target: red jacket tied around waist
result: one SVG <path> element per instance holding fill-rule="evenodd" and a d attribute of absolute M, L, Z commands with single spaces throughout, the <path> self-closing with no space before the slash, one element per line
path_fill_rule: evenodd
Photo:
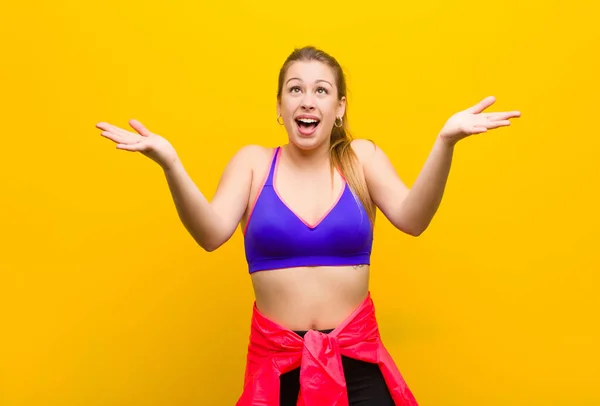
<path fill-rule="evenodd" d="M 416 401 L 380 338 L 373 302 L 369 294 L 358 308 L 340 325 L 327 335 L 314 330 L 307 331 L 304 339 L 291 330 L 281 326 L 262 315 L 254 305 L 243 392 L 236 406 L 279 406 L 280 383 L 279 378 L 281 374 L 300 367 L 300 392 L 298 406 L 348 406 L 347 391 L 341 359 L 341 355 L 355 359 L 378 364 L 394 401 L 397 406 L 418 406 Z"/>

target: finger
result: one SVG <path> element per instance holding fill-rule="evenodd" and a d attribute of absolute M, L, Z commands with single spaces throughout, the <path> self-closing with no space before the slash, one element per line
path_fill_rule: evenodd
<path fill-rule="evenodd" d="M 136 141 L 140 140 L 140 135 L 134 132 L 128 131 L 116 126 L 104 122 L 100 122 L 95 126 L 98 128 L 109 132 L 115 135 L 118 135 L 123 138 L 131 138 Z"/>
<path fill-rule="evenodd" d="M 487 128 L 483 126 L 474 126 L 472 129 L 472 134 L 477 134 L 487 132 Z"/>
<path fill-rule="evenodd" d="M 469 113 L 476 114 L 480 113 L 487 108 L 493 104 L 496 100 L 494 96 L 490 96 L 485 98 L 479 102 L 475 105 L 465 110 L 465 111 Z"/>
<path fill-rule="evenodd" d="M 512 123 L 508 120 L 501 120 L 499 121 L 493 121 L 487 124 L 487 128 L 490 129 L 492 129 L 505 126 L 510 126 L 511 124 Z"/>
<path fill-rule="evenodd" d="M 491 121 L 506 120 L 512 118 L 517 118 L 521 116 L 521 113 L 518 111 L 512 111 L 508 112 L 503 112 L 491 113 L 487 115 L 487 118 Z"/>
<path fill-rule="evenodd" d="M 106 123 L 102 122 L 97 124 L 96 127 L 105 131 L 105 132 L 113 134 L 114 136 L 118 136 L 122 138 L 122 139 L 133 138 L 134 140 L 139 139 L 139 135 L 135 133 L 124 130 L 116 126 Z"/>
<path fill-rule="evenodd" d="M 131 139 L 138 141 L 141 139 L 141 136 L 138 134 L 137 133 L 118 128 L 119 129 L 112 131 L 114 132 L 117 134 L 118 134 L 123 137 Z"/>
<path fill-rule="evenodd" d="M 146 137 L 152 134 L 151 133 L 142 123 L 141 124 L 138 120 L 132 119 L 129 122 L 132 128 L 133 128 L 141 135 Z"/>
<path fill-rule="evenodd" d="M 108 123 L 104 122 L 100 122 L 96 124 L 96 127 L 102 130 L 111 131 L 113 132 L 124 131 L 118 127 Z"/>
<path fill-rule="evenodd" d="M 125 150 L 133 152 L 138 152 L 143 151 L 146 149 L 146 145 L 144 143 L 140 142 L 135 142 L 137 143 L 130 144 L 120 143 L 116 145 L 117 150 L 118 149 Z"/>
<path fill-rule="evenodd" d="M 101 135 L 115 142 L 125 144 L 133 144 L 139 142 L 142 138 L 137 134 L 131 133 L 127 133 L 124 135 L 121 133 L 116 133 L 109 131 L 102 131 Z"/>
<path fill-rule="evenodd" d="M 109 131 L 103 131 L 99 134 L 102 136 L 113 141 L 118 143 L 122 143 L 126 140 L 122 137 L 116 134 Z"/>

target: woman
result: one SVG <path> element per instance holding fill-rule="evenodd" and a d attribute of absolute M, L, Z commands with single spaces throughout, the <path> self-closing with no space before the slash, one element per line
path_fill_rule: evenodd
<path fill-rule="evenodd" d="M 103 136 L 117 143 L 117 149 L 140 152 L 158 163 L 163 169 L 181 221 L 198 244 L 207 251 L 215 250 L 227 241 L 240 224 L 244 236 L 246 256 L 256 298 L 253 315 L 244 389 L 237 405 L 417 405 L 416 401 L 380 340 L 368 287 L 370 258 L 376 206 L 397 229 L 416 237 L 427 228 L 440 203 L 450 167 L 454 147 L 460 139 L 510 124 L 510 119 L 521 116 L 519 112 L 483 113 L 495 100 L 491 97 L 451 117 L 439 133 L 431 153 L 412 188 L 408 189 L 397 175 L 383 151 L 371 142 L 359 139 L 351 140 L 347 129 L 346 84 L 342 69 L 333 57 L 311 46 L 294 50 L 280 70 L 277 100 L 277 122 L 287 130 L 288 144 L 273 149 L 252 145 L 241 148 L 227 165 L 212 201 L 208 202 L 187 174 L 174 149 L 165 138 L 152 133 L 136 120 L 129 121 L 136 134 L 105 123 L 96 124 Z"/>

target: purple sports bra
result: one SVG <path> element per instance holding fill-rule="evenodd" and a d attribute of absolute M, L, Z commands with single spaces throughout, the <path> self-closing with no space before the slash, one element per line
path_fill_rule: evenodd
<path fill-rule="evenodd" d="M 278 161 L 281 151 L 279 146 L 274 152 L 269 172 L 250 212 L 244 232 L 245 252 L 250 274 L 257 271 L 296 267 L 317 266 L 336 266 L 369 264 L 373 239 L 373 228 L 367 213 L 360 201 L 352 192 L 345 180 L 342 192 L 333 207 L 314 225 L 308 224 L 292 211 L 280 198 L 274 185 L 274 179 L 277 174 Z"/>

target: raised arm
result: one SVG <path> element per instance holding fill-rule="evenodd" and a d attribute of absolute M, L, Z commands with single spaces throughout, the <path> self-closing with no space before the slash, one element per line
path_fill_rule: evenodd
<path fill-rule="evenodd" d="M 449 174 L 455 145 L 458 141 L 471 135 L 484 133 L 489 130 L 510 125 L 510 119 L 520 117 L 520 111 L 496 112 L 484 113 L 484 110 L 495 102 L 495 97 L 486 97 L 478 103 L 451 116 L 446 123 L 435 140 L 434 145 L 425 163 L 414 184 L 410 189 L 406 187 L 397 174 L 388 158 L 380 148 L 365 140 L 354 140 L 353 146 L 363 166 L 366 181 L 372 200 L 395 227 L 409 235 L 418 236 L 426 230 L 438 209 L 442 199 Z"/>
<path fill-rule="evenodd" d="M 163 169 L 180 219 L 190 234 L 201 247 L 207 251 L 213 251 L 222 245 L 231 238 L 247 208 L 252 178 L 252 159 L 257 147 L 253 146 L 247 146 L 240 149 L 228 163 L 222 175 L 213 199 L 209 202 L 195 185 L 178 160 L 173 166 Z"/>
<path fill-rule="evenodd" d="M 248 203 L 252 177 L 252 166 L 253 158 L 261 148 L 257 146 L 247 146 L 240 149 L 226 166 L 219 183 L 214 197 L 210 203 L 190 178 L 172 145 L 164 138 L 147 130 L 140 122 L 131 119 L 130 124 L 137 134 L 103 122 L 96 124 L 97 128 L 102 129 L 101 135 L 115 142 L 118 149 L 133 152 L 139 152 L 158 163 L 163 170 L 179 217 L 186 229 L 198 244 L 207 251 L 213 251 L 222 245 L 231 237 L 245 212 Z"/>
<path fill-rule="evenodd" d="M 440 204 L 448 175 L 452 156 L 452 147 L 437 142 L 413 186 L 409 189 L 398 176 L 391 162 L 384 152 L 377 146 L 370 145 L 371 152 L 367 154 L 363 153 L 366 157 L 363 164 L 365 178 L 371 198 L 376 205 L 391 223 L 398 229 L 412 236 L 418 236 L 428 227 Z"/>

